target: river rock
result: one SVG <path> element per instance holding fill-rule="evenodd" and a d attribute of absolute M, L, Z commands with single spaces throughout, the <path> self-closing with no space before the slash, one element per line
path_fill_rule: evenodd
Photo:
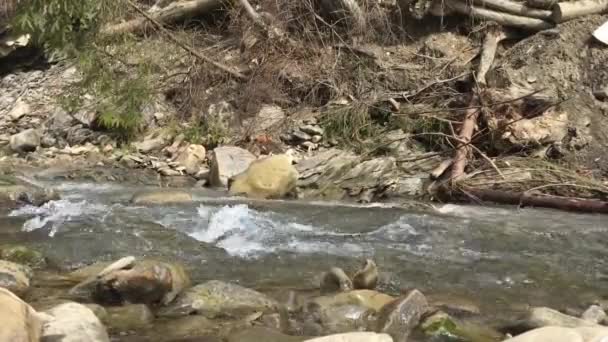
<path fill-rule="evenodd" d="M 95 283 L 95 288 L 92 295 L 97 300 L 104 303 L 112 303 L 121 304 L 126 302 L 133 303 L 140 303 L 152 305 L 168 305 L 179 293 L 190 285 L 190 280 L 183 267 L 177 264 L 171 264 L 153 260 L 144 259 L 136 262 L 134 268 L 113 270 L 104 275 L 98 277 Z"/>
<path fill-rule="evenodd" d="M 46 341 L 67 342 L 109 342 L 110 340 L 106 330 L 104 326 L 91 310 L 82 304 L 74 303 L 65 303 L 44 312 L 53 318 L 44 324 L 42 336 L 42 340 Z"/>
<path fill-rule="evenodd" d="M 170 137 L 160 133 L 156 132 L 149 135 L 145 137 L 143 141 L 137 142 L 133 144 L 137 151 L 144 153 L 148 153 L 162 150 L 165 146 L 169 143 Z"/>
<path fill-rule="evenodd" d="M 256 158 L 253 154 L 246 150 L 235 146 L 222 146 L 214 149 L 211 156 L 209 180 L 212 186 L 221 187 L 226 187 L 230 178 L 245 171 Z"/>
<path fill-rule="evenodd" d="M 370 332 L 349 332 L 351 333 L 336 334 L 328 336 L 315 338 L 306 340 L 303 342 L 394 342 L 390 335 L 382 333 L 381 334 Z"/>
<path fill-rule="evenodd" d="M 196 175 L 200 169 L 205 158 L 206 154 L 206 150 L 204 146 L 195 144 L 190 144 L 177 158 L 177 162 L 185 167 L 186 173 L 190 175 Z"/>
<path fill-rule="evenodd" d="M 276 310 L 278 303 L 274 300 L 261 293 L 235 284 L 214 280 L 192 287 L 181 294 L 172 305 L 160 311 L 159 315 L 164 316 L 177 316 L 193 314 L 203 315 L 209 318 L 214 318 L 218 316 L 226 316 L 243 317 L 254 312 L 268 312 Z"/>
<path fill-rule="evenodd" d="M 38 342 L 40 338 L 44 321 L 34 309 L 7 289 L 0 288 L 0 341 L 15 342 Z"/>
<path fill-rule="evenodd" d="M 13 135 L 12 135 L 9 142 L 10 146 L 13 151 L 21 153 L 26 152 L 31 152 L 35 151 L 40 144 L 41 139 L 41 135 L 37 130 L 33 129 L 29 129 Z"/>
<path fill-rule="evenodd" d="M 25 102 L 21 100 L 18 100 L 15 104 L 14 106 L 8 114 L 8 116 L 11 120 L 16 121 L 20 119 L 22 117 L 28 114 L 31 110 L 30 105 Z"/>
<path fill-rule="evenodd" d="M 0 287 L 5 288 L 14 293 L 20 296 L 24 295 L 29 288 L 32 275 L 32 271 L 29 267 L 3 260 L 0 260 Z"/>
<path fill-rule="evenodd" d="M 251 327 L 251 328 L 240 330 L 233 333 L 228 336 L 227 342 L 299 342 L 304 341 L 307 337 L 297 336 L 289 336 L 275 330 L 264 327 Z"/>
<path fill-rule="evenodd" d="M 46 260 L 44 256 L 40 252 L 27 247 L 22 245 L 6 245 L 4 246 L 0 246 L 0 259 L 9 261 L 30 267 L 35 268 L 43 268 L 46 264 Z"/>
<path fill-rule="evenodd" d="M 370 317 L 376 312 L 360 305 L 346 304 L 347 305 L 331 306 L 313 315 L 316 321 L 320 322 L 323 329 L 323 334 L 334 334 L 355 331 L 363 331 L 367 330 Z"/>
<path fill-rule="evenodd" d="M 252 162 L 244 172 L 234 176 L 230 183 L 229 190 L 232 195 L 245 195 L 252 198 L 281 198 L 294 191 L 295 189 L 298 177 L 298 172 L 292 164 L 293 158 L 288 154 L 280 154 L 271 156 Z"/>
<path fill-rule="evenodd" d="M 377 312 L 381 310 L 385 306 L 395 300 L 395 298 L 391 296 L 372 290 L 355 290 L 336 294 L 332 296 L 323 296 L 315 298 L 310 302 L 324 309 L 334 306 L 348 305 L 348 304 L 361 306 L 367 309 L 373 310 Z"/>
<path fill-rule="evenodd" d="M 133 195 L 131 199 L 131 203 L 138 205 L 150 205 L 167 204 L 188 203 L 192 202 L 192 195 L 188 192 L 176 190 L 155 190 L 151 191 L 145 191 L 139 192 Z"/>
<path fill-rule="evenodd" d="M 344 271 L 340 268 L 336 267 L 332 267 L 329 271 L 324 273 L 321 278 L 320 287 L 321 293 L 332 292 L 345 291 L 349 291 L 353 289 L 353 285 L 352 281 Z"/>
<path fill-rule="evenodd" d="M 107 315 L 103 321 L 111 331 L 123 331 L 140 330 L 149 326 L 153 322 L 154 316 L 150 309 L 145 304 L 130 304 L 121 306 L 109 307 L 106 309 Z"/>
<path fill-rule="evenodd" d="M 557 326 L 573 328 L 579 327 L 596 325 L 596 323 L 590 322 L 583 319 L 567 315 L 556 310 L 544 307 L 535 307 L 530 309 L 522 323 L 525 329 L 532 329 L 547 326 Z"/>
<path fill-rule="evenodd" d="M 599 326 L 595 327 L 586 327 L 572 328 L 553 326 L 545 326 L 547 327 L 538 328 L 506 340 L 503 342 L 542 342 L 546 341 L 555 342 L 604 342 L 608 336 L 608 328 Z"/>
<path fill-rule="evenodd" d="M 59 199 L 58 193 L 51 189 L 45 189 L 17 178 L 9 176 L 0 175 L 0 209 L 13 209 L 21 205 L 28 204 L 36 206 L 40 206 L 49 201 Z"/>
<path fill-rule="evenodd" d="M 428 303 L 424 295 L 417 290 L 412 290 L 407 295 L 403 296 L 384 306 L 379 313 L 377 323 L 377 332 L 387 333 L 397 342 L 405 342 L 412 331 L 418 324 L 422 316 L 428 309 Z"/>
<path fill-rule="evenodd" d="M 605 311 L 598 305 L 591 305 L 581 316 L 582 319 L 588 321 L 588 322 L 598 324 L 602 322 L 606 319 L 607 315 Z"/>

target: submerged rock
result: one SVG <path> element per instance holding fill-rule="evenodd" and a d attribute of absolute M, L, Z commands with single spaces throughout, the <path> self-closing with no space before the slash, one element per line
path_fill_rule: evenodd
<path fill-rule="evenodd" d="M 0 246 L 0 259 L 1 259 L 28 266 L 34 268 L 43 268 L 46 264 L 46 260 L 44 256 L 40 252 L 27 247 L 22 245 L 6 245 L 4 246 Z"/>
<path fill-rule="evenodd" d="M 425 318 L 420 325 L 420 329 L 430 338 L 435 341 L 450 342 L 482 342 L 497 341 L 501 339 L 501 334 L 494 330 L 473 324 L 469 322 L 464 322 L 458 321 L 440 310 Z"/>
<path fill-rule="evenodd" d="M 150 309 L 145 304 L 131 304 L 122 306 L 110 307 L 107 308 L 107 315 L 103 321 L 111 331 L 123 331 L 140 330 L 149 326 L 153 322 L 154 316 Z"/>
<path fill-rule="evenodd" d="M 11 292 L 3 288 L 0 288 L 0 341 L 21 342 L 32 342 L 39 341 L 42 331 L 43 320 L 35 310 Z"/>
<path fill-rule="evenodd" d="M 39 206 L 44 204 L 49 201 L 59 199 L 59 195 L 52 189 L 46 189 L 27 182 L 12 176 L 0 175 L 0 209 L 13 209 L 21 205 L 30 205 Z"/>
<path fill-rule="evenodd" d="M 292 156 L 288 154 L 280 154 L 271 156 L 252 162 L 244 172 L 234 176 L 230 182 L 229 189 L 230 193 L 235 195 L 242 194 L 252 198 L 281 198 L 294 191 L 299 176 L 297 171 L 292 164 L 293 160 Z"/>
<path fill-rule="evenodd" d="M 226 187 L 230 178 L 245 171 L 256 158 L 253 154 L 246 150 L 235 146 L 222 146 L 214 149 L 211 156 L 209 180 L 212 186 L 221 187 Z"/>
<path fill-rule="evenodd" d="M 382 333 L 381 334 L 370 332 L 351 332 L 349 333 L 337 334 L 328 336 L 315 338 L 306 340 L 303 342 L 394 342 L 390 335 Z"/>
<path fill-rule="evenodd" d="M 20 296 L 24 295 L 30 287 L 30 280 L 32 276 L 32 271 L 29 267 L 3 260 L 0 260 L 0 287 L 5 288 L 14 293 Z"/>
<path fill-rule="evenodd" d="M 417 290 L 413 290 L 404 296 L 395 300 L 389 304 L 385 305 L 381 310 L 378 317 L 377 332 L 387 333 L 397 342 L 405 342 L 412 331 L 418 324 L 422 316 L 428 309 L 428 303 L 424 295 Z"/>
<path fill-rule="evenodd" d="M 585 327 L 573 328 L 553 326 L 548 326 L 529 331 L 525 333 L 506 340 L 503 342 L 542 342 L 546 341 L 555 342 L 603 342 L 608 336 L 608 328 L 599 326 L 595 327 Z"/>
<path fill-rule="evenodd" d="M 309 304 L 315 305 L 325 309 L 333 306 L 348 305 L 348 304 L 361 306 L 367 309 L 370 309 L 378 312 L 385 306 L 395 300 L 394 297 L 372 290 L 355 290 L 336 294 L 332 296 L 322 296 L 313 299 Z"/>
<path fill-rule="evenodd" d="M 202 284 L 192 287 L 181 294 L 172 305 L 160 311 L 158 315 L 165 316 L 176 316 L 194 314 L 202 315 L 211 318 L 223 316 L 243 317 L 254 312 L 264 312 L 275 311 L 279 304 L 274 300 L 259 292 L 234 284 L 213 280 Z"/>
<path fill-rule="evenodd" d="M 53 317 L 52 319 L 46 322 L 43 327 L 42 340 L 46 341 L 67 342 L 109 342 L 110 340 L 105 328 L 98 318 L 95 315 L 92 310 L 81 304 L 75 303 L 65 303 L 44 312 Z"/>
<path fill-rule="evenodd" d="M 297 336 L 289 336 L 275 330 L 263 327 L 254 327 L 238 331 L 229 335 L 226 342 L 299 342 L 304 341 L 307 337 Z"/>
<path fill-rule="evenodd" d="M 142 204 L 146 205 L 155 204 L 153 205 L 162 204 L 188 203 L 192 202 L 192 195 L 188 192 L 176 190 L 157 190 L 153 191 L 145 191 L 134 194 L 131 199 L 131 203 L 139 205 Z"/>

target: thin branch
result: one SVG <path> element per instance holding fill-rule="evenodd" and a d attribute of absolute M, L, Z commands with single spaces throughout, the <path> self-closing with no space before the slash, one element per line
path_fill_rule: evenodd
<path fill-rule="evenodd" d="M 185 44 L 175 37 L 170 31 L 166 29 L 163 25 L 153 18 L 147 13 L 141 9 L 131 0 L 125 0 L 127 4 L 143 16 L 147 20 L 153 24 L 158 29 L 170 40 L 181 48 L 188 52 L 197 58 L 205 62 L 210 64 L 223 71 L 235 78 L 244 81 L 248 80 L 248 78 L 240 72 L 232 70 L 231 68 L 225 65 L 215 61 L 208 57 L 198 52 L 193 48 Z"/>

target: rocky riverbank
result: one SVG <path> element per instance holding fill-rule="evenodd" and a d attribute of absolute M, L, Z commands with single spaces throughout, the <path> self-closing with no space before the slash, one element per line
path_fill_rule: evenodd
<path fill-rule="evenodd" d="M 400 293 L 382 293 L 375 289 L 383 285 L 378 277 L 378 266 L 371 260 L 366 260 L 360 269 L 350 275 L 337 266 L 318 276 L 318 287 L 309 289 L 280 288 L 255 290 L 230 282 L 210 280 L 194 285 L 187 269 L 177 263 L 145 258 L 125 257 L 114 262 L 100 262 L 73 270 L 59 271 L 47 265 L 46 258 L 37 251 L 18 245 L 1 245 L 0 250 L 0 302 L 0 319 L 4 322 L 0 337 L 13 342 L 46 340 L 54 337 L 61 341 L 99 342 L 108 341 L 226 341 L 231 342 L 264 341 L 364 342 L 374 341 L 462 341 L 479 342 L 502 341 L 518 342 L 531 341 L 597 341 L 608 336 L 608 332 L 604 301 L 598 300 L 582 312 L 572 307 L 563 312 L 544 307 L 530 307 L 508 322 L 492 322 L 469 299 L 427 297 L 417 289 L 404 290 Z"/>

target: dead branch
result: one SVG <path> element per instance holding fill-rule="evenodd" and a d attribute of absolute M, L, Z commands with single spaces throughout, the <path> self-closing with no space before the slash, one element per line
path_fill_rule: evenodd
<path fill-rule="evenodd" d="M 489 21 L 493 21 L 504 26 L 516 27 L 528 30 L 537 31 L 551 28 L 555 25 L 547 21 L 541 19 L 525 17 L 512 14 L 504 13 L 468 5 L 465 3 L 458 0 L 447 1 L 446 3 L 448 7 L 459 13 L 473 17 Z"/>
<path fill-rule="evenodd" d="M 263 21 L 261 17 L 249 2 L 248 0 L 239 0 L 239 1 L 241 5 L 245 10 L 247 14 L 256 24 L 261 26 L 261 28 L 265 26 Z"/>
<path fill-rule="evenodd" d="M 477 81 L 482 85 L 486 85 L 486 74 L 490 69 L 494 61 L 499 42 L 509 37 L 505 30 L 501 27 L 497 25 L 491 25 L 485 37 L 481 52 L 481 58 L 476 76 Z"/>
<path fill-rule="evenodd" d="M 463 178 L 471 148 L 471 138 L 475 128 L 480 111 L 479 109 L 468 109 L 465 113 L 465 118 L 461 127 L 458 138 L 459 141 L 454 156 L 454 163 L 452 167 L 452 173 L 451 177 L 452 181 L 457 181 Z M 471 102 L 472 106 L 477 100 L 477 95 L 473 95 Z"/>
<path fill-rule="evenodd" d="M 132 0 L 125 0 L 129 5 L 131 7 L 139 13 L 148 21 L 166 36 L 170 40 L 181 48 L 183 49 L 202 61 L 208 63 L 232 76 L 233 77 L 240 80 L 247 80 L 248 78 L 244 75 L 238 72 L 233 70 L 229 67 L 225 65 L 215 61 L 208 57 L 198 52 L 193 48 L 185 44 L 178 39 L 160 23 L 149 14 L 144 11 L 137 6 Z"/>
<path fill-rule="evenodd" d="M 514 192 L 486 189 L 479 189 L 467 188 L 462 190 L 463 193 L 471 195 L 481 200 L 504 204 L 517 205 L 523 207 L 540 207 L 579 212 L 608 214 L 608 202 L 596 200 L 545 195 L 535 195 L 525 192 Z"/>
<path fill-rule="evenodd" d="M 154 22 L 166 24 L 181 21 L 187 18 L 207 12 L 216 8 L 220 7 L 223 2 L 222 0 L 192 0 L 190 1 L 183 1 L 175 2 L 168 6 L 149 15 L 154 21 L 144 18 L 137 18 L 118 24 L 110 25 L 102 28 L 101 35 L 106 36 L 111 36 L 126 33 L 139 33 L 155 27 Z"/>
<path fill-rule="evenodd" d="M 515 2 L 508 0 L 475 0 L 475 3 L 481 6 L 486 7 L 503 12 L 519 15 L 526 17 L 542 19 L 547 20 L 551 19 L 552 12 L 549 10 L 543 10 L 541 9 L 528 7 L 528 6 L 521 3 Z"/>
<path fill-rule="evenodd" d="M 552 18 L 554 22 L 559 23 L 579 17 L 594 14 L 600 14 L 608 11 L 608 0 L 578 0 L 580 1 L 566 2 L 560 2 L 553 6 L 552 10 L 553 12 Z"/>

